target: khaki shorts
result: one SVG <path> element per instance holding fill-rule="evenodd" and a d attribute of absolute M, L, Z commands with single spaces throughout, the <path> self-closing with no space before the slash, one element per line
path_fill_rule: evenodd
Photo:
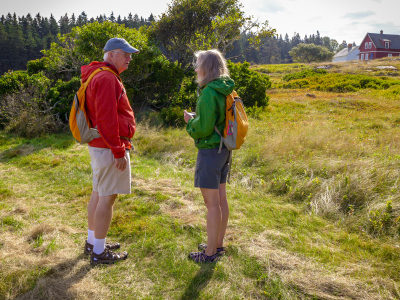
<path fill-rule="evenodd" d="M 129 150 L 126 150 L 125 157 L 127 161 L 127 166 L 125 170 L 121 171 L 114 166 L 114 156 L 109 148 L 99 148 L 88 146 L 91 159 L 91 165 L 93 173 L 93 191 L 98 192 L 99 196 L 107 196 L 117 194 L 131 194 L 131 171 Z"/>

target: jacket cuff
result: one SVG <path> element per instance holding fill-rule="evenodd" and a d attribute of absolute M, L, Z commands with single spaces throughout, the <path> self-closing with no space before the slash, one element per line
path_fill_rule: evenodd
<path fill-rule="evenodd" d="M 125 156 L 125 145 L 122 145 L 124 146 L 118 149 L 119 150 L 115 149 L 114 148 L 113 154 L 115 159 L 121 158 Z"/>

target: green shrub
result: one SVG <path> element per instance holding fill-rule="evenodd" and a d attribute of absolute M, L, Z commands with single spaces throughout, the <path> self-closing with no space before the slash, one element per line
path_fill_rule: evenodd
<path fill-rule="evenodd" d="M 287 82 L 292 80 L 301 79 L 308 77 L 316 76 L 320 75 L 327 74 L 327 71 L 323 69 L 318 69 L 312 70 L 314 69 L 307 69 L 309 70 L 305 70 L 298 72 L 294 73 L 285 75 L 283 78 L 283 80 Z"/>
<path fill-rule="evenodd" d="M 246 112 L 247 116 L 252 118 L 254 119 L 258 119 L 262 118 L 260 116 L 264 109 L 263 107 L 259 107 L 257 105 L 250 107 L 246 107 Z"/>
<path fill-rule="evenodd" d="M 26 71 L 9 71 L 0 77 L 0 96 L 8 94 L 12 94 L 12 93 L 21 91 L 26 88 L 34 89 L 38 91 L 43 94 L 47 89 L 50 85 L 50 80 L 41 72 L 34 74 L 30 74 Z"/>
<path fill-rule="evenodd" d="M 276 64 L 260 65 L 252 66 L 251 69 L 258 72 L 267 74 L 274 73 L 282 74 L 285 73 L 293 73 L 293 72 L 306 69 L 311 69 L 308 65 L 296 63 L 291 63 L 293 64 Z"/>
<path fill-rule="evenodd" d="M 163 108 L 159 113 L 164 124 L 169 126 L 173 126 L 182 127 L 186 124 L 184 120 L 183 113 L 183 109 L 180 107 L 176 106 L 172 106 L 172 107 Z"/>
<path fill-rule="evenodd" d="M 0 127 L 1 129 L 5 128 L 10 121 L 16 122 L 20 122 L 21 120 L 19 116 L 26 110 L 32 109 L 34 106 L 38 111 L 48 109 L 44 107 L 39 103 L 38 98 L 42 99 L 46 93 L 50 85 L 50 79 L 45 76 L 42 72 L 30 75 L 25 71 L 10 71 L 1 76 L 0 77 Z M 34 98 L 33 102 L 30 101 Z"/>
<path fill-rule="evenodd" d="M 384 210 L 373 210 L 369 212 L 369 216 L 367 224 L 367 232 L 375 236 L 385 234 L 389 234 L 390 232 L 397 231 L 396 228 L 398 225 L 399 217 L 396 219 L 393 213 L 392 201 L 388 201 Z"/>
<path fill-rule="evenodd" d="M 108 39 L 115 37 L 121 37 L 140 50 L 140 53 L 132 56 L 132 60 L 128 69 L 120 74 L 128 94 L 128 98 L 133 101 L 136 107 L 141 106 L 149 105 L 157 109 L 170 105 L 175 97 L 180 88 L 180 84 L 184 76 L 183 71 L 177 63 L 169 62 L 161 52 L 148 38 L 147 33 L 145 28 L 138 30 L 130 28 L 126 28 L 122 25 L 106 21 L 102 23 L 95 22 L 87 24 L 81 27 L 74 27 L 71 32 L 60 37 L 60 44 L 53 43 L 50 49 L 43 51 L 44 55 L 42 59 L 49 76 L 57 80 L 60 79 L 67 82 L 80 75 L 80 69 L 82 65 L 88 64 L 92 61 L 103 61 L 103 48 Z"/>
<path fill-rule="evenodd" d="M 45 63 L 44 60 L 39 59 L 35 59 L 37 60 L 28 61 L 27 66 L 27 71 L 30 75 L 41 72 L 42 71 L 46 71 Z"/>
<path fill-rule="evenodd" d="M 235 89 L 240 97 L 242 98 L 246 107 L 251 107 L 255 106 L 266 107 L 268 104 L 269 98 L 266 94 L 266 90 L 271 87 L 271 82 L 268 76 L 249 69 L 250 64 L 246 62 L 244 63 L 239 63 L 235 64 L 229 61 L 228 60 L 228 65 L 230 73 L 231 78 L 235 81 Z"/>
<path fill-rule="evenodd" d="M 69 117 L 69 115 L 74 96 L 78 90 L 80 86 L 80 77 L 73 77 L 70 81 L 66 82 L 59 79 L 52 88 L 50 88 L 46 96 L 46 99 L 52 108 L 54 105 L 53 113 L 58 114 L 60 120 L 66 123 Z"/>
<path fill-rule="evenodd" d="M 29 138 L 35 137 L 50 133 L 57 132 L 62 128 L 62 123 L 58 117 L 58 115 L 54 113 L 53 109 L 49 102 L 45 100 L 44 96 L 34 90 L 27 88 L 20 92 L 5 96 L 0 106 L 0 113 L 2 125 L 7 132 L 15 133 L 19 136 Z"/>
<path fill-rule="evenodd" d="M 316 90 L 331 92 L 352 92 L 367 88 L 371 89 L 382 90 L 390 88 L 390 87 L 400 85 L 400 81 L 398 80 L 386 78 L 379 78 L 363 75 L 338 74 L 334 73 L 328 74 L 322 74 L 318 76 L 312 74 L 306 77 L 302 77 L 309 71 L 303 71 L 298 73 L 286 75 L 287 83 L 283 84 L 283 88 L 306 88 Z"/>

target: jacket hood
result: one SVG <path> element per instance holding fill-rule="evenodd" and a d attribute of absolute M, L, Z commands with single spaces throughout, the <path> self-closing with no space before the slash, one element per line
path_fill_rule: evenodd
<path fill-rule="evenodd" d="M 234 89 L 235 85 L 234 81 L 231 78 L 227 77 L 221 77 L 214 80 L 206 85 L 207 86 L 226 96 L 232 93 L 233 89 Z"/>
<path fill-rule="evenodd" d="M 85 82 L 93 71 L 101 67 L 102 67 L 106 66 L 111 68 L 117 74 L 119 74 L 115 67 L 109 63 L 105 62 L 99 62 L 95 61 L 87 65 L 85 65 L 81 67 L 81 78 L 82 82 Z"/>

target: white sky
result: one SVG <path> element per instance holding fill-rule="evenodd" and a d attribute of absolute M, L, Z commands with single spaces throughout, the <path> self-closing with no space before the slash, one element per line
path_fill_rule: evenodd
<path fill-rule="evenodd" d="M 276 29 L 278 34 L 293 36 L 296 31 L 303 39 L 305 35 L 316 34 L 318 29 L 321 36 L 327 36 L 341 43 L 345 39 L 348 43 L 353 42 L 359 45 L 367 32 L 378 33 L 381 29 L 387 34 L 400 34 L 400 0 L 338 0 L 334 1 L 314 0 L 284 0 L 279 2 L 275 0 L 242 0 L 243 10 L 247 15 L 252 15 L 261 22 L 268 20 L 271 27 Z M 170 1 L 164 0 L 149 0 L 145 1 L 125 0 L 110 1 L 100 0 L 70 0 L 66 1 L 46 0 L 1 0 L 0 9 L 0 16 L 15 12 L 18 17 L 29 13 L 33 16 L 39 13 L 44 17 L 50 17 L 51 12 L 57 20 L 67 12 L 70 17 L 74 12 L 76 17 L 84 11 L 90 19 L 104 13 L 108 18 L 113 11 L 115 16 L 127 17 L 129 13 L 136 14 L 140 17 L 147 18 L 152 13 L 156 17 L 165 12 Z"/>

